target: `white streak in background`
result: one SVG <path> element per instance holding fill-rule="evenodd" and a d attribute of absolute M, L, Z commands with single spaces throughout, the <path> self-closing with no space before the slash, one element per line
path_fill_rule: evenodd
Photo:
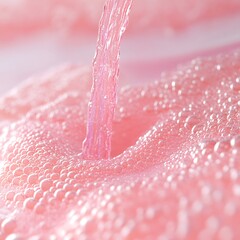
<path fill-rule="evenodd" d="M 240 31 L 238 31 L 240 22 L 240 16 L 233 16 L 235 17 L 221 19 L 217 20 L 208 21 L 203 23 L 194 25 L 190 27 L 183 31 L 174 33 L 170 31 L 165 33 L 157 33 L 156 31 L 143 34 L 135 35 L 123 42 L 123 49 L 128 47 L 132 51 L 125 51 L 128 52 L 127 61 L 133 61 L 140 58 L 146 61 L 149 59 L 151 60 L 156 59 L 165 59 L 177 57 L 182 56 L 196 52 L 207 50 L 232 44 L 238 42 L 240 43 Z M 143 39 L 141 42 L 141 36 Z"/>
<path fill-rule="evenodd" d="M 23 39 L 7 45 L 0 45 L 0 94 L 4 93 L 30 76 L 39 73 L 55 66 L 66 62 L 83 64 L 89 66 L 95 50 L 95 42 L 96 36 L 92 36 L 84 35 L 76 36 L 70 40 L 66 41 L 57 35 L 48 32 L 32 36 L 31 38 Z M 134 35 L 125 37 L 122 47 L 121 56 L 121 62 L 124 63 L 138 61 L 159 60 L 166 61 L 189 54 L 197 53 L 199 57 L 199 51 L 202 51 L 235 43 L 240 41 L 240 31 L 237 31 L 240 21 L 240 17 L 232 17 L 227 19 L 217 20 L 192 26 L 192 27 L 180 33 L 166 35 L 154 33 L 150 34 Z M 148 81 L 158 76 L 150 75 Z M 131 80 L 129 76 L 127 81 Z M 121 80 L 120 84 L 125 81 Z"/>
<path fill-rule="evenodd" d="M 90 65 L 92 60 L 92 56 L 94 53 L 96 36 L 85 36 L 80 35 L 72 39 L 64 39 L 49 32 L 38 34 L 30 38 L 22 39 L 17 42 L 14 42 L 7 45 L 0 45 L 0 94 L 4 94 L 6 91 L 15 86 L 30 76 L 42 73 L 50 68 L 67 63 L 76 63 L 82 65 Z"/>

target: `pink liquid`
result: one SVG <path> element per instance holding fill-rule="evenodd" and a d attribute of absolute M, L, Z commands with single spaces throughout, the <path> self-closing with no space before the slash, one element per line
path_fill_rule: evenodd
<path fill-rule="evenodd" d="M 111 0 L 106 2 L 103 15 L 100 24 L 99 36 L 97 46 L 97 51 L 93 67 L 93 76 L 94 80 L 91 93 L 91 98 L 89 104 L 87 128 L 87 133 L 86 138 L 83 144 L 83 158 L 88 159 L 110 159 L 111 147 L 112 125 L 114 113 L 116 105 L 116 83 L 118 79 L 119 72 L 120 42 L 122 35 L 125 31 L 128 20 L 128 16 L 132 2 L 131 0 L 125 0 L 119 1 Z"/>
<path fill-rule="evenodd" d="M 1 160 L 0 184 L 1 190 L 0 207 L 0 216 L 1 226 L 0 239 L 123 239 L 239 239 L 240 234 L 238 221 L 240 212 L 239 196 L 240 192 L 239 164 L 240 108 L 239 99 L 240 54 L 237 46 L 218 55 L 193 60 L 165 74 L 152 83 L 139 86 L 125 86 L 120 89 L 113 127 L 112 159 L 96 160 L 84 160 L 80 155 L 82 143 L 85 137 L 87 112 L 92 74 L 88 69 L 77 66 L 66 66 L 44 74 L 36 79 L 32 79 L 1 99 L 0 106 L 1 126 L 0 146 Z M 140 72 L 144 66 L 136 64 L 135 68 Z"/>

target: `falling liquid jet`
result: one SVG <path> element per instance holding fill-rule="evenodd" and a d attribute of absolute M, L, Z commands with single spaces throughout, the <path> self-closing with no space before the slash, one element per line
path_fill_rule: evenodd
<path fill-rule="evenodd" d="M 120 44 L 122 36 L 126 29 L 128 18 L 132 3 L 132 0 L 107 0 L 104 7 L 104 11 L 100 22 L 97 45 L 96 54 L 93 63 L 93 84 L 91 92 L 91 97 L 88 108 L 88 116 L 86 137 L 83 143 L 82 150 L 83 157 L 86 159 L 110 159 L 111 147 L 112 126 L 116 102 L 116 85 L 119 75 Z"/>

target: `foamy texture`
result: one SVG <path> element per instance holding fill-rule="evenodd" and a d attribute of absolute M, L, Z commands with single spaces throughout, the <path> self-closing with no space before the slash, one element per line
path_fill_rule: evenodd
<path fill-rule="evenodd" d="M 100 160 L 86 161 L 79 156 L 80 145 L 84 138 L 88 87 L 90 76 L 86 71 L 77 67 L 65 67 L 26 84 L 13 93 L 0 100 L 0 119 L 13 123 L 1 129 L 0 140 L 0 154 L 1 158 L 0 187 L 1 191 L 0 206 L 0 239 L 117 239 L 121 240 L 134 239 L 218 239 L 240 239 L 239 221 L 240 211 L 240 184 L 239 165 L 240 143 L 240 50 L 233 53 L 195 60 L 158 79 L 155 83 L 145 86 L 122 88 L 119 92 L 119 99 L 113 129 L 113 143 L 112 156 L 118 156 L 110 160 Z"/>
<path fill-rule="evenodd" d="M 97 45 L 97 50 L 93 65 L 93 84 L 91 94 L 91 99 L 89 103 L 87 129 L 87 133 L 86 138 L 83 144 L 83 157 L 89 159 L 105 159 L 110 158 L 111 148 L 112 123 L 113 121 L 114 111 L 116 104 L 116 82 L 119 76 L 120 40 L 126 28 L 129 13 L 132 2 L 132 0 L 123 0 L 119 1 L 115 0 L 108 0 L 106 3 L 103 15 L 100 22 L 99 35 Z"/>

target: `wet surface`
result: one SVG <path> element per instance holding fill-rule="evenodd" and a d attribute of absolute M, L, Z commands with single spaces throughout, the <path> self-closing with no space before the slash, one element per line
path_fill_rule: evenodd
<path fill-rule="evenodd" d="M 237 222 L 239 214 L 239 166 L 238 162 L 239 144 L 239 74 L 239 50 L 231 53 L 203 59 L 197 59 L 162 77 L 148 86 L 136 87 L 125 87 L 120 90 L 118 107 L 114 124 L 113 142 L 115 147 L 113 151 L 114 158 L 110 160 L 85 160 L 79 157 L 81 145 L 85 132 L 85 124 L 89 73 L 76 67 L 66 67 L 44 77 L 37 85 L 38 92 L 45 92 L 44 99 L 32 93 L 33 84 L 29 83 L 17 92 L 2 101 L 2 107 L 12 104 L 15 108 L 1 110 L 1 118 L 13 124 L 2 130 L 1 141 L 2 170 L 1 177 L 2 201 L 2 238 L 12 233 L 20 235 L 24 238 L 35 235 L 44 239 L 51 234 L 57 239 L 67 236 L 71 239 L 95 239 L 101 237 L 105 239 L 114 239 L 118 237 L 124 239 L 193 239 L 225 239 L 238 238 L 239 234 Z M 58 88 L 55 92 L 45 90 L 53 86 Z M 27 219 L 31 223 L 27 227 L 23 219 Z"/>

